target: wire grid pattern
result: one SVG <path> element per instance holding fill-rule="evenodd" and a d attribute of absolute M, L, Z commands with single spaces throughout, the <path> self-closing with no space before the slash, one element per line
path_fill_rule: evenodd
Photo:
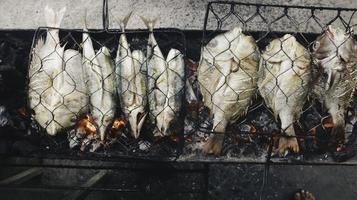
<path fill-rule="evenodd" d="M 357 26 L 356 9 L 350 9 L 292 6 L 282 6 L 229 2 L 210 2 L 207 7 L 203 31 L 202 48 L 200 63 L 198 70 L 198 83 L 201 90 L 196 93 L 201 96 L 205 106 L 209 108 L 200 110 L 199 125 L 200 131 L 208 134 L 212 133 L 226 132 L 227 136 L 225 140 L 231 142 L 251 135 L 250 143 L 256 143 L 256 135 L 264 136 L 270 142 L 265 160 L 265 175 L 259 199 L 263 198 L 264 189 L 269 172 L 269 166 L 277 161 L 272 157 L 272 152 L 278 149 L 277 141 L 287 136 L 290 140 L 295 137 L 304 153 L 322 148 L 331 148 L 331 142 L 334 149 L 346 141 L 345 149 L 353 151 L 355 112 L 356 107 L 353 96 L 356 82 L 356 57 L 345 49 L 353 51 L 353 47 L 356 43 L 352 28 Z M 332 84 L 328 78 L 327 69 L 332 66 L 341 66 L 339 70 L 341 79 L 335 93 L 331 92 Z M 324 104 L 329 98 L 333 99 L 341 105 L 339 114 L 328 113 Z M 342 119 L 343 128 L 345 135 L 334 136 L 331 132 L 332 121 L 337 122 Z M 239 102 L 241 106 L 224 106 L 223 101 L 232 102 Z M 332 154 L 336 160 L 346 160 L 337 151 Z M 253 88 L 256 92 L 247 95 L 243 87 Z M 234 145 L 225 144 L 224 151 L 229 152 Z M 259 54 L 262 58 L 258 61 L 254 54 Z M 259 118 L 264 118 L 267 123 L 260 123 Z M 213 115 L 213 120 L 207 122 L 207 118 Z M 238 41 L 245 44 L 244 48 L 240 47 Z M 235 85 L 233 76 L 238 80 Z M 315 164 L 308 161 L 303 164 Z M 254 69 L 249 73 L 247 69 Z M 255 41 L 250 41 L 252 36 Z M 326 86 L 326 81 L 331 85 Z M 242 52 L 247 53 L 243 57 Z"/>
<path fill-rule="evenodd" d="M 252 35 L 257 42 L 258 47 L 262 49 L 270 42 L 272 38 L 280 38 L 284 34 L 277 32 L 271 25 L 268 31 L 255 32 L 254 30 L 248 33 L 249 29 L 249 22 L 255 19 L 255 17 L 251 17 L 247 20 L 238 15 L 234 8 L 248 6 L 253 7 L 256 12 L 253 16 L 263 16 L 261 9 L 270 6 L 233 3 L 210 3 L 208 6 L 207 15 L 205 21 L 204 36 L 203 45 L 206 45 L 208 41 L 216 35 L 222 32 L 224 28 L 223 23 L 227 17 L 232 16 L 242 23 L 243 32 L 247 35 Z M 257 101 L 248 109 L 246 117 L 242 118 L 236 123 L 227 128 L 227 133 L 245 133 L 247 141 L 251 141 L 251 135 L 255 136 L 260 135 L 269 139 L 263 139 L 264 143 L 270 141 L 266 158 L 264 162 L 266 167 L 264 173 L 264 178 L 260 193 L 260 198 L 262 198 L 269 174 L 269 167 L 272 162 L 271 155 L 273 147 L 272 139 L 280 137 L 282 134 L 274 134 L 273 129 L 278 129 L 277 125 L 272 113 L 258 97 Z M 119 36 L 121 32 L 118 30 L 109 30 L 104 27 L 104 31 L 90 31 L 88 32 L 92 37 L 94 44 L 94 49 L 97 50 L 104 46 L 109 48 L 112 58 L 114 58 L 117 51 Z M 327 113 L 323 113 L 313 104 L 309 104 L 303 109 L 302 116 L 303 120 L 300 125 L 306 130 L 320 129 L 325 130 L 321 122 L 328 119 Z M 82 51 L 80 43 L 83 32 L 82 30 L 60 30 L 61 45 L 66 43 L 66 49 L 73 49 Z M 309 48 L 313 48 L 313 41 L 317 38 L 318 34 L 314 35 L 310 35 L 303 31 L 288 31 L 291 35 L 296 37 L 300 43 Z M 120 147 L 120 153 L 123 155 L 134 150 L 137 150 L 142 143 L 132 140 L 124 138 L 120 138 L 117 143 Z M 134 39 L 140 35 L 145 35 L 144 39 L 148 37 L 149 32 L 145 31 L 126 31 L 127 36 L 132 35 L 131 45 L 134 50 L 135 42 L 145 52 L 147 41 L 139 39 Z M 69 74 L 65 64 L 60 73 L 51 74 L 44 70 L 44 77 L 56 79 L 64 74 L 69 77 L 68 81 L 72 87 L 71 91 L 81 93 L 79 88 L 73 87 L 74 77 Z M 201 118 L 198 124 L 199 130 L 206 133 L 211 131 L 211 123 L 204 120 L 210 117 L 207 111 L 200 110 Z M 315 18 L 313 13 L 320 9 L 307 8 L 278 7 L 285 10 L 281 18 L 285 17 L 289 20 L 294 20 L 289 14 L 291 9 L 305 9 L 311 12 L 311 19 Z M 212 35 L 206 31 L 208 18 L 212 16 L 211 13 L 213 13 L 213 22 L 217 22 L 218 25 L 217 30 L 212 32 Z M 214 6 L 228 6 L 228 9 L 222 9 L 228 12 L 229 15 L 220 16 L 221 14 L 215 12 Z M 38 29 L 34 38 L 34 45 L 39 37 L 46 34 L 46 27 Z M 51 86 L 38 93 L 34 93 L 40 96 L 47 90 L 53 90 L 55 94 L 61 94 L 60 88 L 48 89 L 53 87 Z M 65 145 L 62 140 L 58 140 L 48 137 L 50 142 L 62 147 Z M 159 41 L 159 45 L 163 52 L 169 51 Z M 168 36 L 172 30 L 162 30 L 162 34 Z M 49 54 L 53 55 L 57 57 L 59 53 L 57 49 Z M 337 20 L 342 20 L 340 14 L 331 21 L 331 23 Z M 246 126 L 247 124 L 254 125 L 255 131 L 260 134 L 252 133 L 252 126 Z M 66 94 L 58 98 L 63 100 L 70 95 Z M 320 33 L 325 28 L 328 23 L 320 27 Z M 354 121 L 347 120 L 347 124 L 354 125 Z M 76 112 L 69 112 L 76 117 L 80 115 Z M 316 137 L 313 135 L 304 135 L 305 140 L 309 137 Z M 280 40 L 282 44 L 291 37 Z M 183 47 L 180 39 L 178 46 Z M 259 51 L 254 50 L 249 56 Z M 288 96 L 284 96 L 287 102 L 289 100 Z M 182 33 L 176 30 L 179 34 L 181 39 Z M 263 17 L 265 19 L 266 23 L 269 17 Z M 109 188 L 100 188 L 107 191 Z M 274 20 L 269 18 L 270 20 L 279 21 L 277 18 Z M 134 157 L 136 162 L 139 157 Z M 314 164 L 312 163 L 299 163 L 302 164 Z M 231 140 L 234 141 L 234 137 L 230 137 Z M 345 12 L 340 9 L 339 13 Z M 93 62 L 94 58 L 88 60 Z M 86 190 L 93 189 L 85 187 Z M 208 161 L 205 166 L 209 166 Z M 207 122 L 206 125 L 201 122 Z M 161 33 L 160 29 L 157 33 Z M 235 36 L 232 41 L 237 38 Z M 62 59 L 67 63 L 66 59 Z M 250 79 L 254 79 L 253 75 Z M 235 98 L 239 98 L 238 94 Z M 90 106 L 89 102 L 86 106 Z M 60 109 L 56 107 L 54 110 Z M 232 145 L 236 147 L 240 145 Z M 285 50 L 282 47 L 281 51 Z M 231 89 L 232 86 L 228 84 Z M 277 8 L 273 6 L 273 9 Z M 257 112 L 259 115 L 257 118 Z"/>
<path fill-rule="evenodd" d="M 125 35 L 119 30 L 96 30 L 92 31 L 55 29 L 48 27 L 40 27 L 35 34 L 31 56 L 28 81 L 29 108 L 36 113 L 33 115 L 43 132 L 51 133 L 50 125 L 57 127 L 52 135 L 66 130 L 69 134 L 69 142 L 71 147 L 79 146 L 94 152 L 103 142 L 112 143 L 123 155 L 135 152 L 140 152 L 146 155 L 153 149 L 158 148 L 150 145 L 157 140 L 146 134 L 157 129 L 157 122 L 156 118 L 163 110 L 153 113 L 149 109 L 152 99 L 150 95 L 154 90 L 158 90 L 169 103 L 162 106 L 165 111 L 170 110 L 175 123 L 179 124 L 182 106 L 173 104 L 184 97 L 185 72 L 182 64 L 182 71 L 177 72 L 174 65 L 181 64 L 176 60 L 183 60 L 185 53 L 185 40 L 181 31 L 176 29 L 155 29 L 153 33 L 157 41 L 156 46 L 148 47 L 148 39 L 151 32 L 144 30 L 131 31 L 126 29 Z M 142 130 L 142 135 L 139 140 L 135 140 L 129 127 L 131 113 L 136 111 L 140 106 L 141 112 L 136 113 L 135 120 L 130 123 L 138 123 L 144 114 L 149 112 L 150 120 L 145 120 Z M 154 56 L 159 59 L 163 64 L 164 71 L 155 78 L 149 76 L 146 66 Z M 166 78 L 166 74 L 170 74 L 173 80 L 181 85 L 176 84 L 176 88 L 164 92 L 159 90 L 156 82 L 161 76 Z M 59 139 L 48 137 L 48 146 L 54 146 L 55 151 L 63 149 L 66 144 L 58 145 Z M 43 52 L 36 49 L 36 45 L 44 43 L 42 38 L 46 38 L 46 43 L 55 42 L 49 50 Z M 148 82 L 152 82 L 152 88 L 147 88 L 147 92 L 135 89 L 141 85 L 145 86 Z M 137 70 L 135 73 L 123 74 L 122 68 Z M 126 37 L 128 44 L 119 43 L 120 37 Z M 117 123 L 126 123 L 125 128 L 115 127 Z M 96 131 L 106 133 L 102 139 Z M 165 149 L 165 142 L 160 143 L 163 147 L 159 150 Z M 154 54 L 146 56 L 153 49 Z M 177 51 L 170 51 L 172 47 Z M 156 54 L 160 50 L 160 57 Z M 171 105 L 178 106 L 172 109 Z M 171 58 L 165 59 L 169 54 Z M 58 62 L 47 63 L 54 60 Z M 57 102 L 51 102 L 54 98 Z M 122 105 L 126 102 L 128 106 Z M 166 155 L 171 155 L 167 151 Z"/>

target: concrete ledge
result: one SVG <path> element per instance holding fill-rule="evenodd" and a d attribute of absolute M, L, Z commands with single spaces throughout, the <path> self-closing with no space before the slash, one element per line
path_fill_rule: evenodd
<path fill-rule="evenodd" d="M 87 8 L 89 28 L 102 28 L 102 0 L 77 0 L 75 1 L 69 0 L 2 0 L 0 6 L 0 12 L 2 15 L 0 22 L 0 29 L 33 29 L 39 26 L 46 26 L 43 17 L 43 9 L 46 4 L 54 8 L 60 8 L 66 5 L 67 11 L 63 23 L 63 28 L 82 28 L 83 14 Z M 109 0 L 109 13 L 112 19 L 114 16 L 119 17 L 123 16 L 132 10 L 136 14 L 152 17 L 160 17 L 157 27 L 174 27 L 184 29 L 202 29 L 206 6 L 209 1 L 203 0 L 175 0 L 171 1 L 159 0 Z M 304 5 L 356 8 L 357 6 L 357 0 L 341 0 L 337 1 L 333 0 L 241 0 L 240 2 L 262 3 L 269 4 Z M 128 25 L 129 29 L 145 28 L 144 25 L 135 14 Z M 118 27 L 116 21 L 111 19 L 111 27 Z M 300 17 L 298 12 L 295 17 Z"/>

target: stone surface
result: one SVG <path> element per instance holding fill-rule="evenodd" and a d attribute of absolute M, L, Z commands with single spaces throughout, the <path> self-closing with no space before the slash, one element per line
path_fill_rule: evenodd
<path fill-rule="evenodd" d="M 67 0 L 29 0 L 25 1 L 21 0 L 2 0 L 0 7 L 0 11 L 2 15 L 0 22 L 0 28 L 5 29 L 33 29 L 39 26 L 44 26 L 45 24 L 43 17 L 43 9 L 46 4 L 54 8 L 67 7 L 67 11 L 63 23 L 63 27 L 68 28 L 83 28 L 82 23 L 85 9 L 87 9 L 88 26 L 91 28 L 102 28 L 102 0 L 79 0 L 75 1 Z M 155 17 L 159 17 L 159 21 L 156 27 L 174 27 L 184 29 L 202 29 L 205 13 L 206 4 L 210 1 L 202 0 L 176 0 L 172 1 L 158 0 L 146 1 L 148 0 L 109 0 L 109 15 L 111 18 L 111 27 L 118 27 L 116 20 L 131 11 L 142 16 Z M 269 4 L 302 5 L 313 6 L 344 7 L 353 8 L 357 8 L 357 1 L 353 0 L 341 0 L 337 1 L 333 0 L 242 0 L 238 2 L 260 3 Z M 129 29 L 146 28 L 137 15 L 134 15 L 131 20 L 128 26 Z M 295 17 L 305 16 L 303 12 L 294 13 Z M 284 26 L 277 25 L 277 28 L 283 28 Z M 252 26 L 259 27 L 259 23 Z M 272 10 L 268 13 L 275 13 Z M 326 15 L 331 17 L 331 13 Z M 287 23 L 283 23 L 285 26 Z"/>

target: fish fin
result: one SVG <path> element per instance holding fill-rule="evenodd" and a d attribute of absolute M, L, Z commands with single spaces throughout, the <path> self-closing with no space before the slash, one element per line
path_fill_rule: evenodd
<path fill-rule="evenodd" d="M 45 38 L 41 37 L 37 40 L 37 42 L 33 50 L 34 52 L 38 52 L 40 48 L 41 49 L 43 47 L 45 42 L 44 43 L 44 39 Z"/>
<path fill-rule="evenodd" d="M 149 30 L 149 31 L 153 31 L 155 25 L 158 19 L 159 18 L 149 18 L 141 16 L 139 16 L 141 19 L 145 24 Z"/>
<path fill-rule="evenodd" d="M 44 12 L 46 24 L 49 27 L 59 28 L 61 24 L 61 22 L 64 16 L 66 9 L 66 7 L 64 7 L 60 10 L 57 12 L 56 12 L 51 8 L 49 6 L 45 6 Z"/>

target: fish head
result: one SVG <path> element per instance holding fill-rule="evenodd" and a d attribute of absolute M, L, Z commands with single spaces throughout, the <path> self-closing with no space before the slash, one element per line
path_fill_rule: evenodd
<path fill-rule="evenodd" d="M 128 119 L 130 125 L 131 131 L 132 136 L 136 139 L 140 136 L 140 133 L 146 118 L 147 114 L 147 112 L 145 112 L 144 108 L 137 108 L 132 111 L 129 116 Z"/>
<path fill-rule="evenodd" d="M 352 61 L 356 60 L 356 53 L 357 51 L 356 46 L 356 42 L 353 38 L 352 32 L 347 32 L 339 28 L 334 28 L 331 26 L 329 26 L 325 33 L 318 38 L 313 47 L 313 54 L 315 59 L 315 63 L 319 66 L 323 74 L 326 79 L 326 85 L 325 89 L 327 90 L 340 81 L 342 76 L 344 72 L 348 67 Z"/>

